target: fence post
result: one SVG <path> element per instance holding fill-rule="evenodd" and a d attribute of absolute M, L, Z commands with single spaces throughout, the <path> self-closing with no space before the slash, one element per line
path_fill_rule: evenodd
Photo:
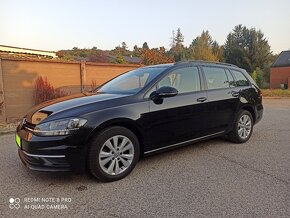
<path fill-rule="evenodd" d="M 0 57 L 0 121 L 5 122 L 6 122 L 6 106 L 5 99 L 4 86 L 3 77 L 2 64 L 2 60 Z"/>
<path fill-rule="evenodd" d="M 84 62 L 79 62 L 81 63 L 80 70 L 80 80 L 81 90 L 82 94 L 84 92 L 86 87 L 85 88 L 86 84 L 86 63 Z"/>

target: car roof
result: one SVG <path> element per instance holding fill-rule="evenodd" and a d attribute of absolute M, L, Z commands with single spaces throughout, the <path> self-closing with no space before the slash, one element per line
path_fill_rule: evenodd
<path fill-rule="evenodd" d="M 167 63 L 169 64 L 165 64 L 151 65 L 142 67 L 143 69 L 154 68 L 168 68 L 174 66 L 174 63 Z"/>
<path fill-rule="evenodd" d="M 238 66 L 235 66 L 237 65 L 221 62 L 208 61 L 200 60 L 190 60 L 186 61 L 180 61 L 175 63 L 175 65 L 186 64 L 190 63 L 195 64 L 200 64 L 205 65 L 203 64 L 216 65 L 227 66 L 234 67 L 238 68 Z"/>
<path fill-rule="evenodd" d="M 189 60 L 187 61 L 181 61 L 174 63 L 162 64 L 146 66 L 142 67 L 143 69 L 154 68 L 169 68 L 175 66 L 177 66 L 185 64 L 192 64 L 209 65 L 213 65 L 229 67 L 236 68 L 240 68 L 237 66 L 232 64 L 221 62 L 206 61 L 200 60 Z"/>

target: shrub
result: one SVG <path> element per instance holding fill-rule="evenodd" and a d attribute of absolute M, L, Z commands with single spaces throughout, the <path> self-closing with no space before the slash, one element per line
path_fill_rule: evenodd
<path fill-rule="evenodd" d="M 56 89 L 48 82 L 47 77 L 44 77 L 40 76 L 36 79 L 33 91 L 33 94 L 34 102 L 36 105 L 42 102 L 65 96 L 66 96 L 69 94 L 63 90 L 57 89 Z"/>
<path fill-rule="evenodd" d="M 91 80 L 90 90 L 88 91 L 93 91 L 98 87 L 97 83 L 95 79 Z"/>
<path fill-rule="evenodd" d="M 290 90 L 274 89 L 262 89 L 262 93 L 264 97 L 290 97 Z"/>
<path fill-rule="evenodd" d="M 262 75 L 263 72 L 262 72 L 260 68 L 256 68 L 256 69 L 251 75 L 253 79 L 257 84 L 260 88 L 261 87 Z"/>

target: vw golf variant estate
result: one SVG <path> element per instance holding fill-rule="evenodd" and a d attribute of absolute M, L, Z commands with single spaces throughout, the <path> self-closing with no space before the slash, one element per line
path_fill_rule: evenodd
<path fill-rule="evenodd" d="M 92 92 L 69 96 L 45 102 L 32 109 L 23 119 L 16 132 L 16 141 L 20 158 L 25 165 L 32 170 L 47 171 L 66 171 L 71 170 L 82 171 L 86 169 L 95 177 L 103 181 L 114 181 L 125 177 L 132 171 L 139 159 L 147 155 L 169 149 L 192 144 L 199 141 L 226 135 L 229 140 L 235 143 L 244 143 L 250 139 L 254 125 L 261 120 L 263 114 L 262 95 L 258 87 L 246 71 L 230 64 L 198 61 L 185 61 L 176 63 L 142 67 L 123 74 L 104 84 Z"/>

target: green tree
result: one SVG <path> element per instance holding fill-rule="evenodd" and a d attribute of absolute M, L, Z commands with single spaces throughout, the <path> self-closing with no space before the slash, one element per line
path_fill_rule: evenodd
<path fill-rule="evenodd" d="M 257 68 L 264 69 L 265 65 L 269 63 L 269 59 L 271 54 L 270 47 L 267 40 L 264 35 L 261 31 L 254 28 L 249 29 L 246 27 L 241 25 L 237 25 L 233 30 L 227 37 L 226 42 L 224 48 L 224 57 L 226 62 L 234 64 L 240 67 L 245 69 L 249 72 L 253 72 Z"/>
<path fill-rule="evenodd" d="M 126 62 L 124 56 L 120 55 L 117 55 L 116 58 L 116 63 L 121 64 L 125 64 Z"/>
<path fill-rule="evenodd" d="M 186 49 L 183 44 L 184 40 L 184 37 L 182 33 L 180 28 L 178 28 L 176 32 L 176 34 L 175 35 L 173 30 L 173 40 L 171 44 L 171 48 L 169 52 L 168 52 L 170 56 L 173 56 L 175 61 L 179 61 L 187 59 L 186 56 Z"/>
<path fill-rule="evenodd" d="M 132 55 L 136 57 L 140 57 L 142 52 L 142 48 L 139 48 L 136 44 L 133 48 L 133 50 Z"/>
<path fill-rule="evenodd" d="M 261 87 L 262 77 L 263 72 L 262 72 L 260 68 L 256 68 L 251 75 L 254 81 L 256 82 L 259 87 Z"/>
<path fill-rule="evenodd" d="M 175 43 L 175 47 L 178 49 L 180 49 L 184 47 L 183 45 L 184 39 L 184 37 L 182 33 L 181 34 L 181 29 L 179 28 L 178 27 L 175 38 L 174 39 Z"/>
<path fill-rule="evenodd" d="M 148 43 L 146 42 L 144 42 L 142 46 L 142 49 L 149 49 Z"/>
<path fill-rule="evenodd" d="M 126 43 L 124 42 L 121 43 L 121 47 L 125 52 L 127 49 L 128 48 Z"/>

